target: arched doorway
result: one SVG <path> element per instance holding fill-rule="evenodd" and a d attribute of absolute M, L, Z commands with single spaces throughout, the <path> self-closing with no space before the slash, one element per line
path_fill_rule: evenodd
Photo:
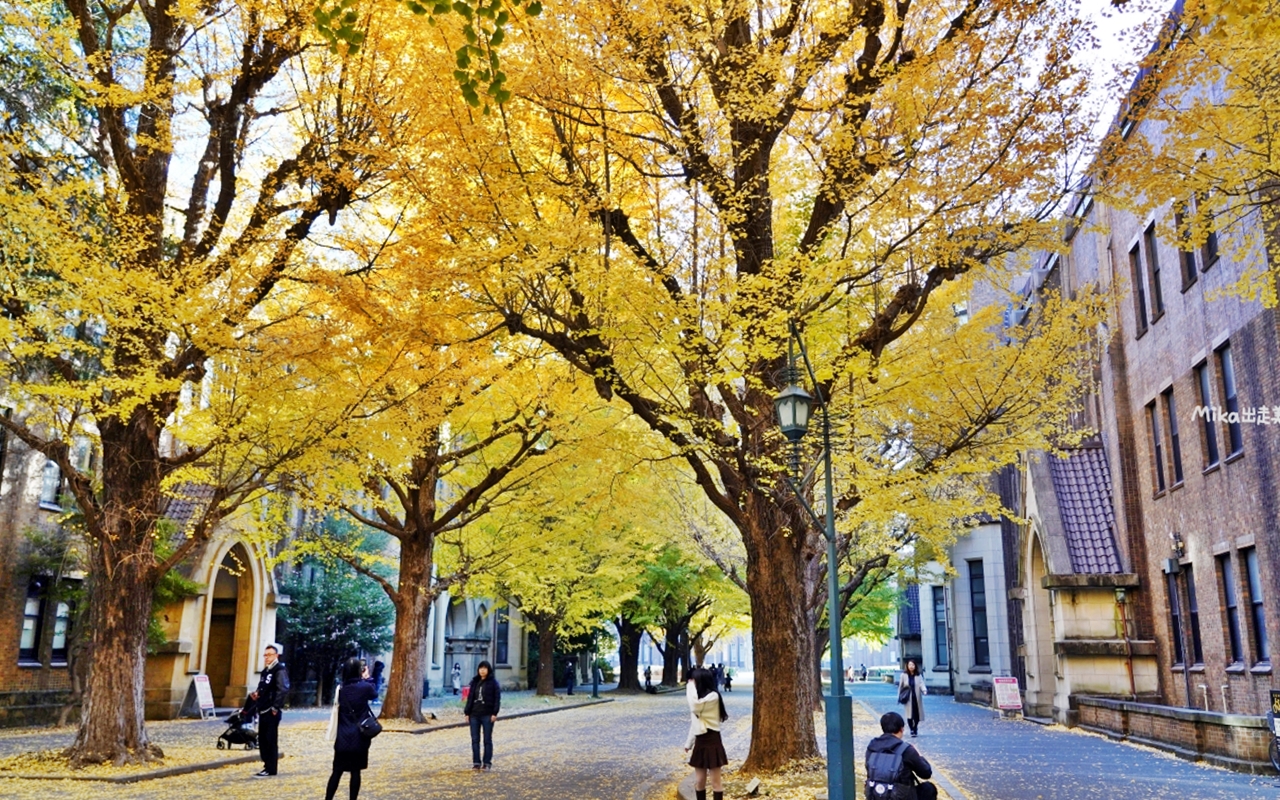
<path fill-rule="evenodd" d="M 248 554 L 242 545 L 238 544 L 229 550 L 217 568 L 210 597 L 210 614 L 204 672 L 209 678 L 211 691 L 216 702 L 223 706 L 238 706 L 242 703 L 247 680 L 250 654 L 249 635 L 252 628 L 253 577 Z"/>
<path fill-rule="evenodd" d="M 1052 594 L 1050 590 L 1043 587 L 1043 578 L 1048 574 L 1044 554 L 1039 535 L 1033 530 L 1030 539 L 1030 550 L 1028 562 L 1027 599 L 1024 623 L 1028 631 L 1027 702 L 1029 712 L 1035 716 L 1052 717 L 1056 690 L 1056 658 L 1054 648 L 1055 635 L 1053 625 Z"/>

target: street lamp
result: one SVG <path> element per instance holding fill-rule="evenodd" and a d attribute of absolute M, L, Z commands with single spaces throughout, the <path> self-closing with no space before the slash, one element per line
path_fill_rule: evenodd
<path fill-rule="evenodd" d="M 789 384 L 774 400 L 780 430 L 792 445 L 791 470 L 799 471 L 799 443 L 806 433 L 815 400 L 822 414 L 822 452 L 825 476 L 825 520 L 820 518 L 808 503 L 789 472 L 785 474 L 785 479 L 801 506 L 827 538 L 828 608 L 831 656 L 831 691 L 824 699 L 827 735 L 828 800 L 855 800 L 855 786 L 851 699 L 844 691 L 841 616 L 839 604 L 839 582 L 836 543 L 830 418 L 826 399 L 822 395 L 806 350 L 793 321 L 789 326 L 790 338 L 798 347 L 817 397 L 811 395 L 797 384 L 795 356 L 789 344 Z"/>

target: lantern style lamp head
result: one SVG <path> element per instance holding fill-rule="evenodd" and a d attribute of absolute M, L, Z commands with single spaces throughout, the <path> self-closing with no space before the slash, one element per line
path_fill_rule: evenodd
<path fill-rule="evenodd" d="M 790 442 L 799 442 L 806 434 L 813 403 L 813 397 L 801 387 L 793 384 L 785 387 L 774 400 L 776 414 L 782 432 Z"/>

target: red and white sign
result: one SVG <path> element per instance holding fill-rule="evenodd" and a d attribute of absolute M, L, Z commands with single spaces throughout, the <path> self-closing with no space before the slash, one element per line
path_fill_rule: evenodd
<path fill-rule="evenodd" d="M 996 704 L 1001 710 L 1019 710 L 1023 707 L 1017 679 L 1013 677 L 993 677 L 993 681 Z"/>

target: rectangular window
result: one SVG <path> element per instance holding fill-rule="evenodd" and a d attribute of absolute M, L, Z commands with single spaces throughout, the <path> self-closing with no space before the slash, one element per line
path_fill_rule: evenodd
<path fill-rule="evenodd" d="M 1239 403 L 1237 393 L 1237 386 L 1232 353 L 1230 345 L 1226 343 L 1217 352 L 1224 393 L 1224 411 L 1229 415 L 1236 415 L 1228 418 L 1229 449 L 1228 457 L 1233 456 L 1243 450 L 1241 424 L 1239 420 Z M 1230 422 L 1233 417 L 1236 421 Z"/>
<path fill-rule="evenodd" d="M 1175 226 L 1177 239 L 1179 243 L 1179 255 L 1183 292 L 1195 284 L 1198 278 L 1195 252 L 1187 242 L 1189 232 L 1182 205 L 1178 204 L 1175 211 Z"/>
<path fill-rule="evenodd" d="M 1205 240 L 1200 248 L 1201 268 L 1207 271 L 1219 258 L 1219 240 L 1215 229 L 1212 212 L 1206 209 L 1207 197 L 1203 194 L 1196 197 L 1197 211 L 1204 216 L 1204 223 L 1206 231 Z"/>
<path fill-rule="evenodd" d="M 973 637 L 974 645 L 974 666 L 990 666 L 987 618 L 987 606 L 985 596 L 984 569 L 982 560 L 968 561 L 969 573 L 969 584 L 972 607 Z"/>
<path fill-rule="evenodd" d="M 1136 336 L 1140 337 L 1145 333 L 1148 327 L 1148 321 L 1146 307 L 1145 277 L 1142 270 L 1140 248 L 1136 243 L 1129 253 L 1134 293 L 1136 325 Z"/>
<path fill-rule="evenodd" d="M 1230 664 L 1243 664 L 1243 656 L 1236 588 L 1231 560 L 1229 555 L 1221 555 L 1217 559 L 1222 586 L 1228 638 Z"/>
<path fill-rule="evenodd" d="M 1205 469 L 1218 464 L 1219 460 L 1218 444 L 1216 434 L 1216 425 L 1208 412 L 1212 407 L 1211 380 L 1207 363 L 1201 363 L 1195 367 L 1196 380 L 1199 386 L 1200 402 L 1201 408 L 1205 410 L 1203 418 L 1203 439 L 1205 463 Z"/>
<path fill-rule="evenodd" d="M 1241 552 L 1245 563 L 1247 584 L 1249 589 L 1249 597 L 1255 660 L 1256 664 L 1270 664 L 1269 644 L 1265 621 L 1262 588 L 1256 549 L 1250 548 Z"/>
<path fill-rule="evenodd" d="M 1160 276 L 1160 268 L 1157 247 L 1157 242 L 1154 221 L 1144 231 L 1143 238 L 1151 290 L 1152 316 L 1152 322 L 1158 320 L 1164 313 Z"/>
<path fill-rule="evenodd" d="M 68 641 L 70 633 L 71 609 L 70 603 L 63 601 L 57 603 L 55 612 L 54 625 L 51 648 L 51 658 L 53 662 L 66 663 L 68 656 Z"/>
<path fill-rule="evenodd" d="M 494 653 L 495 663 L 499 665 L 505 665 L 509 663 L 509 603 L 497 609 L 495 629 L 495 648 Z"/>
<path fill-rule="evenodd" d="M 1146 406 L 1148 415 L 1152 446 L 1153 462 L 1155 473 L 1154 490 L 1157 495 L 1163 493 L 1166 489 L 1166 484 L 1163 461 L 1163 439 L 1160 427 L 1160 421 L 1154 401 Z"/>
<path fill-rule="evenodd" d="M 1194 571 L 1191 565 L 1184 565 L 1183 570 L 1187 600 L 1187 613 L 1190 632 L 1190 639 L 1192 663 L 1196 665 L 1202 665 L 1204 661 L 1201 632 L 1199 622 L 1198 606 L 1195 588 Z"/>
<path fill-rule="evenodd" d="M 1168 427 L 1170 440 L 1170 459 L 1173 472 L 1173 482 L 1175 486 L 1183 483 L 1184 478 L 1175 400 L 1172 387 L 1162 393 L 1164 404 L 1166 423 Z"/>
<path fill-rule="evenodd" d="M 932 586 L 934 614 L 935 642 L 935 664 L 939 667 L 949 667 L 949 657 L 947 643 L 946 607 L 945 596 L 945 587 Z"/>
<path fill-rule="evenodd" d="M 1173 666 L 1184 666 L 1182 623 L 1177 578 L 1177 574 L 1167 574 L 1167 587 L 1172 635 L 1171 640 L 1173 644 Z"/>
<path fill-rule="evenodd" d="M 42 579 L 36 578 L 29 582 L 25 603 L 18 656 L 20 662 L 38 662 L 44 607 L 44 587 Z"/>
<path fill-rule="evenodd" d="M 46 460 L 43 471 L 41 493 L 39 499 L 39 506 L 43 509 L 61 511 L 60 498 L 62 486 L 62 473 L 57 463 L 52 460 Z"/>

